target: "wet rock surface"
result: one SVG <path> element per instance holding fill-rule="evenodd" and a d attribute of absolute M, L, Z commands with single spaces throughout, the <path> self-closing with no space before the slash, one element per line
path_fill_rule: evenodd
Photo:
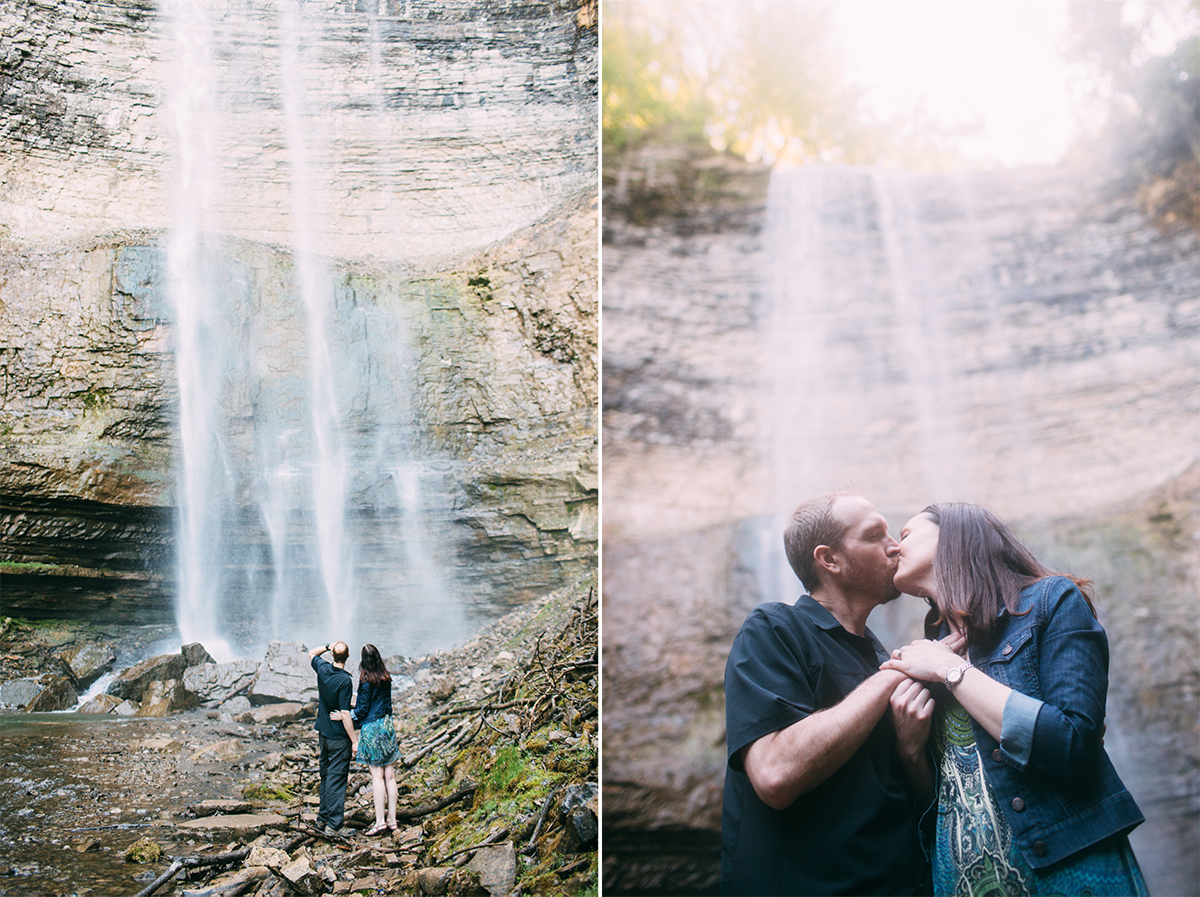
<path fill-rule="evenodd" d="M 595 591 L 588 581 L 551 594 L 504 618 L 456 650 L 405 662 L 414 676 L 395 671 L 394 711 L 402 760 L 396 767 L 400 791 L 397 831 L 368 839 L 362 833 L 375 821 L 369 773 L 363 764 L 353 765 L 346 806 L 348 837 L 328 839 L 310 829 L 317 803 L 317 741 L 310 718 L 281 722 L 244 722 L 219 709 L 186 711 L 161 718 L 11 713 L 0 715 L 0 848 L 9 872 L 0 878 L 0 895 L 61 894 L 131 894 L 154 883 L 178 861 L 177 873 L 154 890 L 158 894 L 204 893 L 239 884 L 252 894 L 381 892 L 447 894 L 574 893 L 597 886 L 595 849 L 597 770 L 597 660 Z M 157 860 L 142 846 L 125 857 L 142 840 L 162 850 Z"/>

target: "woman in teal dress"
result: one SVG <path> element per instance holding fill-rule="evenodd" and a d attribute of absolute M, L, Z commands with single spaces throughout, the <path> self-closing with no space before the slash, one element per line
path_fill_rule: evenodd
<path fill-rule="evenodd" d="M 1108 667 L 1108 642 L 1086 591 L 1090 585 L 1053 574 L 1036 560 L 995 515 L 973 504 L 934 504 L 908 522 L 902 531 L 895 585 L 904 592 L 925 597 L 931 606 L 924 639 L 898 649 L 884 665 L 930 685 L 938 704 L 930 738 L 934 766 L 927 771 L 937 793 L 932 862 L 934 890 L 937 895 L 1146 895 L 1146 887 L 1126 835 L 1144 819 L 1102 747 Z"/>
<path fill-rule="evenodd" d="M 356 727 L 361 727 L 358 750 L 358 759 L 369 766 L 371 772 L 376 822 L 366 833 L 370 836 L 397 829 L 396 813 L 398 791 L 394 765 L 400 757 L 392 715 L 391 677 L 375 645 L 367 643 L 362 649 L 359 670 L 359 685 L 352 717 Z"/>

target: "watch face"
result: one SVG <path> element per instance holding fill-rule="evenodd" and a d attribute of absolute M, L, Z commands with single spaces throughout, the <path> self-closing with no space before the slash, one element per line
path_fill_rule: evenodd
<path fill-rule="evenodd" d="M 947 672 L 947 683 L 956 684 L 961 680 L 964 671 L 960 668 L 956 667 Z"/>

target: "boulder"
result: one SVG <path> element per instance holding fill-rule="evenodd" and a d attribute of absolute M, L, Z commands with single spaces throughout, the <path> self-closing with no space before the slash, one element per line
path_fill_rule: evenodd
<path fill-rule="evenodd" d="M 296 703 L 267 704 L 242 713 L 235 717 L 237 722 L 247 724 L 268 724 L 295 721 L 311 715 L 306 706 Z"/>
<path fill-rule="evenodd" d="M 200 702 L 215 707 L 250 689 L 258 672 L 260 664 L 253 660 L 239 660 L 224 663 L 205 662 L 189 666 L 183 674 L 183 682 L 188 691 L 195 695 Z"/>
<path fill-rule="evenodd" d="M 517 857 L 512 842 L 506 842 L 498 845 L 482 847 L 467 865 L 467 869 L 478 873 L 480 883 L 492 897 L 503 897 L 511 892 L 515 884 L 517 868 Z"/>
<path fill-rule="evenodd" d="M 214 664 L 215 660 L 200 643 L 193 643 L 182 646 L 180 653 L 184 657 L 186 668 L 205 664 Z"/>
<path fill-rule="evenodd" d="M 318 696 L 316 675 L 312 668 L 306 647 L 300 642 L 271 642 L 259 670 L 257 679 L 248 692 L 250 703 L 257 706 L 273 703 L 295 702 L 304 703 L 316 700 Z"/>
<path fill-rule="evenodd" d="M 181 680 L 186 668 L 186 662 L 182 654 L 171 654 L 149 658 L 121 672 L 108 688 L 108 693 L 117 697 L 141 702 L 143 694 L 152 682 L 171 680 Z"/>
<path fill-rule="evenodd" d="M 594 782 L 569 786 L 559 809 L 564 828 L 560 837 L 560 846 L 564 853 L 570 853 L 594 850 L 598 843 L 598 787 Z"/>
<path fill-rule="evenodd" d="M 79 707 L 77 712 L 88 714 L 105 714 L 113 712 L 115 708 L 122 704 L 121 699 L 108 694 L 100 694 L 87 701 Z"/>
<path fill-rule="evenodd" d="M 78 700 L 78 693 L 68 677 L 64 675 L 53 674 L 42 678 L 41 683 L 41 688 L 37 695 L 26 705 L 25 710 L 29 712 L 48 712 L 65 710 L 74 706 Z"/>
<path fill-rule="evenodd" d="M 61 652 L 59 656 L 69 673 L 73 677 L 78 688 L 85 689 L 106 673 L 110 671 L 117 657 L 110 645 L 97 642 L 90 642 L 80 645 L 72 646 Z"/>
<path fill-rule="evenodd" d="M 425 867 L 416 872 L 416 883 L 420 893 L 434 897 L 441 897 L 447 893 L 450 881 L 455 871 L 455 867 Z"/>
<path fill-rule="evenodd" d="M 141 706 L 138 702 L 126 699 L 113 708 L 112 712 L 121 716 L 132 716 L 136 715 Z"/>
<path fill-rule="evenodd" d="M 176 711 L 190 709 L 198 706 L 198 701 L 185 688 L 180 679 L 151 682 L 143 693 L 137 715 L 145 717 L 161 717 Z"/>
<path fill-rule="evenodd" d="M 292 889 L 298 893 L 308 895 L 321 893 L 324 889 L 324 879 L 314 867 L 311 858 L 306 855 L 302 854 L 294 860 L 280 869 L 280 874 L 285 878 Z"/>
<path fill-rule="evenodd" d="M 38 678 L 24 678 L 0 683 L 0 709 L 23 709 L 42 691 L 43 687 Z"/>

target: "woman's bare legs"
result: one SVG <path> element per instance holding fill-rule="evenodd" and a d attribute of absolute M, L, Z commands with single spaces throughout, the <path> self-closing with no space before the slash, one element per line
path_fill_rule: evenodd
<path fill-rule="evenodd" d="M 389 764 L 381 769 L 387 796 L 387 826 L 393 830 L 397 827 L 396 817 L 398 789 L 394 764 Z M 378 820 L 381 813 L 380 798 L 376 796 L 376 815 Z"/>
<path fill-rule="evenodd" d="M 384 813 L 385 789 L 385 767 L 369 766 L 372 779 L 372 784 L 375 813 L 375 829 L 383 829 L 387 826 Z M 394 775 L 390 794 L 391 816 L 394 826 L 396 793 Z M 391 769 L 390 765 L 387 769 Z"/>

